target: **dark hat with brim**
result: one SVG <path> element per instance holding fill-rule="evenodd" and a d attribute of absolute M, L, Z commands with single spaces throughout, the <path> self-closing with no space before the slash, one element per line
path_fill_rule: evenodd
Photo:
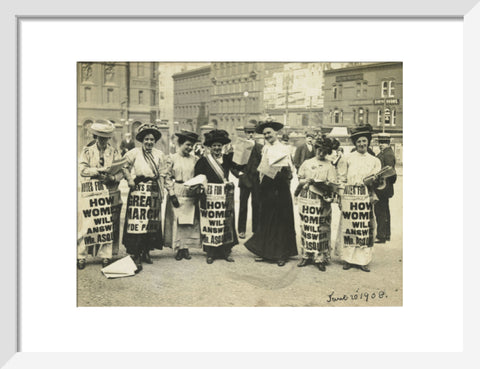
<path fill-rule="evenodd" d="M 204 134 L 205 138 L 204 145 L 209 147 L 213 145 L 215 143 L 219 143 L 223 145 L 230 143 L 231 141 L 228 134 L 229 133 L 224 130 L 213 130 L 209 132 Z"/>
<path fill-rule="evenodd" d="M 391 138 L 390 134 L 386 133 L 379 133 L 378 136 L 378 143 L 384 143 L 389 144 L 391 142 Z"/>
<path fill-rule="evenodd" d="M 185 139 L 193 143 L 200 142 L 199 136 L 197 133 L 185 130 L 182 129 L 179 133 L 175 133 L 176 136 L 180 138 L 180 137 Z"/>
<path fill-rule="evenodd" d="M 161 133 L 155 124 L 145 123 L 140 126 L 136 135 L 136 140 L 142 143 L 146 135 L 151 134 L 154 136 L 155 142 L 156 142 L 160 139 L 162 135 Z"/>
<path fill-rule="evenodd" d="M 260 121 L 255 130 L 256 133 L 258 133 L 262 134 L 265 128 L 271 128 L 275 131 L 277 131 L 281 130 L 284 126 L 282 123 L 270 121 L 262 121 L 261 123 Z"/>
<path fill-rule="evenodd" d="M 364 124 L 366 125 L 359 126 L 353 129 L 352 130 L 350 137 L 353 143 L 355 144 L 358 138 L 363 137 L 361 136 L 366 137 L 370 142 L 372 137 L 372 132 L 373 130 L 370 124 Z"/>
<path fill-rule="evenodd" d="M 101 137 L 109 138 L 113 137 L 113 135 L 115 128 L 113 124 L 107 121 L 96 121 L 90 126 L 90 130 L 93 135 Z"/>

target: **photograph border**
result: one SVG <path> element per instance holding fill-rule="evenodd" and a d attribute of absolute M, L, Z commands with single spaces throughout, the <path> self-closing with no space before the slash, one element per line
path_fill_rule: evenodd
<path fill-rule="evenodd" d="M 131 9 L 123 10 L 117 8 L 114 15 L 100 14 L 102 12 L 65 9 L 65 4 L 55 8 L 44 7 L 40 10 L 32 4 L 30 8 L 22 2 L 8 1 L 2 5 L 2 44 L 7 52 L 2 60 L 4 81 L 8 87 L 2 91 L 5 104 L 3 115 L 5 123 L 4 137 L 8 144 L 1 149 L 4 158 L 16 158 L 16 160 L 7 160 L 7 166 L 4 173 L 14 181 L 3 181 L 2 185 L 5 195 L 6 214 L 15 215 L 4 218 L 2 233 L 6 246 L 3 253 L 4 268 L 0 271 L 1 292 L 3 297 L 0 338 L 0 366 L 7 362 L 8 368 L 21 368 L 42 366 L 42 362 L 50 367 L 79 367 L 83 364 L 99 363 L 98 356 L 119 367 L 125 367 L 135 361 L 134 357 L 126 360 L 125 355 L 105 354 L 36 354 L 17 352 L 18 343 L 17 328 L 17 309 L 19 305 L 17 294 L 18 244 L 21 237 L 21 225 L 18 221 L 18 158 L 23 154 L 19 145 L 20 127 L 13 122 L 18 122 L 18 96 L 17 57 L 19 37 L 18 24 L 21 19 L 34 17 L 41 19 L 55 18 L 64 20 L 79 17 L 100 20 L 117 18 L 143 18 L 141 14 L 149 13 L 149 18 L 171 17 L 178 19 L 185 17 L 192 18 L 234 18 L 238 16 L 233 11 L 219 7 L 204 6 L 196 15 L 191 10 L 183 14 L 177 9 L 149 11 L 137 10 L 138 15 L 132 15 Z M 346 1 L 341 2 L 355 4 L 356 8 L 346 6 L 342 9 L 331 6 L 322 8 L 320 3 L 314 5 L 318 8 L 305 11 L 308 7 L 297 7 L 299 14 L 293 14 L 289 8 L 283 9 L 276 4 L 275 14 L 243 13 L 245 19 L 252 18 L 305 18 L 376 18 L 380 19 L 399 18 L 435 18 L 439 17 L 464 19 L 464 122 L 472 120 L 472 124 L 468 125 L 464 124 L 464 188 L 463 198 L 467 198 L 467 192 L 473 195 L 473 185 L 467 188 L 467 183 L 474 183 L 474 173 L 470 174 L 465 168 L 475 168 L 474 139 L 477 127 L 473 127 L 475 120 L 474 112 L 476 91 L 474 89 L 480 81 L 477 67 L 480 61 L 476 51 L 475 35 L 479 33 L 480 9 L 477 0 L 443 2 L 440 8 L 438 2 L 412 1 L 404 2 L 401 9 L 397 4 L 386 4 L 382 2 L 380 7 L 375 1 L 365 1 L 361 10 L 353 11 L 358 8 L 358 2 Z M 459 363 L 467 364 L 475 353 L 473 334 L 478 326 L 478 318 L 473 319 L 473 312 L 478 305 L 473 295 L 465 292 L 477 290 L 472 282 L 476 279 L 470 274 L 473 268 L 469 268 L 477 258 L 471 254 L 472 250 L 464 250 L 464 270 L 470 270 L 469 274 L 465 273 L 463 291 L 465 316 L 464 320 L 472 324 L 464 325 L 464 353 L 451 356 L 428 358 L 444 365 L 464 366 Z M 477 199 L 464 205 L 464 237 L 458 237 L 466 244 L 475 244 L 472 231 L 475 227 L 473 212 Z M 152 355 L 147 360 L 156 360 Z M 193 9 L 186 6 L 182 9 Z M 410 4 L 410 8 L 404 9 Z"/>

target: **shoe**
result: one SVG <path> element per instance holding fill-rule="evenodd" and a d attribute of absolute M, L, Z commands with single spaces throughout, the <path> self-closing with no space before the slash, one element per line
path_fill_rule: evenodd
<path fill-rule="evenodd" d="M 325 267 L 324 263 L 316 263 L 317 267 L 320 271 L 324 272 L 326 271 L 326 267 Z"/>
<path fill-rule="evenodd" d="M 364 265 L 360 266 L 359 265 L 359 269 L 365 272 L 370 272 L 370 268 L 369 270 L 368 266 Z"/>
<path fill-rule="evenodd" d="M 302 261 L 301 259 L 300 263 L 297 264 L 298 267 L 303 267 L 309 264 L 309 259 L 303 259 L 302 257 Z"/>
<path fill-rule="evenodd" d="M 382 244 L 386 242 L 385 239 L 381 239 L 377 238 L 375 241 L 375 243 Z"/>
<path fill-rule="evenodd" d="M 86 260 L 84 259 L 78 259 L 77 262 L 77 268 L 80 270 L 84 269 L 86 265 Z"/>
<path fill-rule="evenodd" d="M 212 257 L 207 257 L 206 261 L 208 265 L 209 264 L 212 264 L 214 262 L 214 258 Z"/>
<path fill-rule="evenodd" d="M 278 266 L 281 267 L 285 265 L 286 263 L 286 261 L 284 260 L 279 260 L 277 263 Z"/>
<path fill-rule="evenodd" d="M 192 258 L 190 254 L 189 255 L 189 251 L 188 249 L 184 249 L 183 252 L 183 258 L 187 260 L 190 260 Z"/>
<path fill-rule="evenodd" d="M 352 268 L 352 264 L 346 262 L 343 267 L 343 270 L 348 270 Z"/>
<path fill-rule="evenodd" d="M 224 259 L 228 262 L 234 262 L 234 259 L 230 256 L 228 256 Z"/>
<path fill-rule="evenodd" d="M 102 267 L 104 268 L 108 266 L 111 262 L 112 261 L 108 258 L 104 258 L 102 261 Z"/>
<path fill-rule="evenodd" d="M 153 262 L 150 256 L 148 251 L 142 254 L 142 261 L 148 264 L 153 264 Z"/>
<path fill-rule="evenodd" d="M 239 234 L 239 238 L 244 239 L 245 239 L 246 235 L 245 237 L 245 232 L 240 232 Z"/>
<path fill-rule="evenodd" d="M 262 262 L 266 260 L 262 257 L 255 257 L 255 262 Z"/>
<path fill-rule="evenodd" d="M 387 236 L 386 239 L 386 241 L 390 241 L 391 237 L 389 236 Z"/>
<path fill-rule="evenodd" d="M 141 262 L 141 256 L 139 255 L 137 256 L 132 256 L 132 258 L 137 268 L 135 272 L 135 274 L 136 274 L 143 270 L 143 268 Z"/>
<path fill-rule="evenodd" d="M 183 249 L 179 249 L 177 252 L 176 256 L 175 257 L 176 260 L 178 261 L 182 260 L 183 256 L 184 258 Z"/>

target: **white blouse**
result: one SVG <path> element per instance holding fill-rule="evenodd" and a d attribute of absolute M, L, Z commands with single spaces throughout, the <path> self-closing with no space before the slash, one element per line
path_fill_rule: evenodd
<path fill-rule="evenodd" d="M 361 154 L 355 151 L 342 157 L 339 162 L 337 167 L 340 181 L 350 185 L 356 185 L 363 184 L 363 179 L 370 175 L 378 173 L 381 169 L 381 163 L 379 159 L 368 153 Z"/>

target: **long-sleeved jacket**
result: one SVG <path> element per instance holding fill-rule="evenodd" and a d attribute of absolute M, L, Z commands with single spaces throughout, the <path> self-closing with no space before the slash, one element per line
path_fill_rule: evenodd
<path fill-rule="evenodd" d="M 240 187 L 252 188 L 254 185 L 259 184 L 259 174 L 257 168 L 260 163 L 262 155 L 262 151 L 263 145 L 259 144 L 260 143 L 255 142 L 255 144 L 250 155 L 248 162 L 242 168 L 243 174 L 239 176 L 239 180 L 238 185 Z"/>
<path fill-rule="evenodd" d="M 395 169 L 396 159 L 392 149 L 389 145 L 388 147 L 381 151 L 377 156 L 381 163 L 382 168 L 389 166 Z M 396 175 L 386 179 L 386 185 L 385 189 L 376 191 L 378 197 L 386 197 L 391 198 L 394 194 L 394 190 L 393 185 L 396 181 L 397 177 Z"/>
<path fill-rule="evenodd" d="M 315 156 L 315 150 L 312 144 L 312 150 L 310 151 L 306 143 L 298 147 L 295 153 L 293 160 L 294 165 L 296 168 L 298 170 L 305 160 L 312 158 Z"/>

